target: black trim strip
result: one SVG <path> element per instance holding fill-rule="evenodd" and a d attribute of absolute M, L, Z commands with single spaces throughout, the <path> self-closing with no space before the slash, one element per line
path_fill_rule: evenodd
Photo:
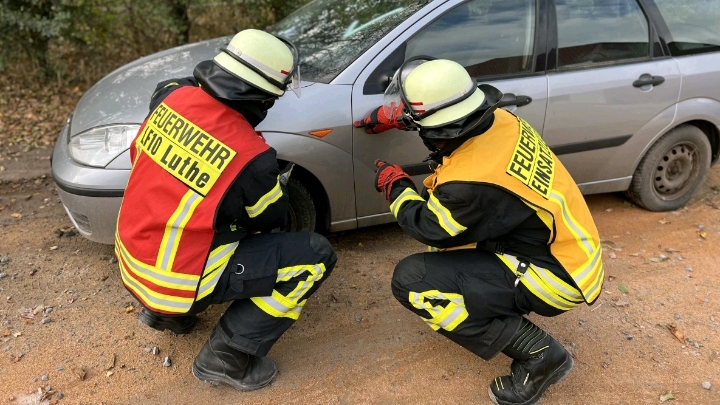
<path fill-rule="evenodd" d="M 404 165 L 400 167 L 410 176 L 427 175 L 433 173 L 433 171 L 429 163 L 421 163 L 417 164 Z"/>
<path fill-rule="evenodd" d="M 554 153 L 557 156 L 568 154 L 583 152 L 620 146 L 626 143 L 633 135 L 626 135 L 612 138 L 596 140 L 555 146 L 551 146 L 550 148 Z"/>
<path fill-rule="evenodd" d="M 535 50 L 534 48 L 535 63 L 534 72 L 543 72 L 546 70 L 547 60 L 548 16 L 548 4 L 549 0 L 538 0 L 536 3 L 536 18 L 535 41 Z"/>
<path fill-rule="evenodd" d="M 121 199 L 124 195 L 124 190 L 113 190 L 93 189 L 78 187 L 69 184 L 62 181 L 58 179 L 53 175 L 53 179 L 58 188 L 68 193 L 75 195 L 87 197 L 98 197 L 115 198 L 120 197 Z"/>

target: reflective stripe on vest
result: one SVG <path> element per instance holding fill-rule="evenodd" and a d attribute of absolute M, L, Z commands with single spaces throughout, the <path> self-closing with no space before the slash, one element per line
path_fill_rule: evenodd
<path fill-rule="evenodd" d="M 238 245 L 236 242 L 218 247 L 211 254 L 204 269 L 202 277 L 167 271 L 144 263 L 132 257 L 126 250 L 116 234 L 116 244 L 115 249 L 124 283 L 131 289 L 147 308 L 157 312 L 176 314 L 188 313 L 196 299 L 197 290 L 197 300 L 201 299 L 212 293 L 229 261 Z"/>
<path fill-rule="evenodd" d="M 467 141 L 444 160 L 434 173 L 424 181 L 431 195 L 434 189 L 447 182 L 471 182 L 495 185 L 517 196 L 536 211 L 538 216 L 550 231 L 549 245 L 551 254 L 555 257 L 575 283 L 586 302 L 593 303 L 600 294 L 604 277 L 600 239 L 591 215 L 579 190 L 567 171 L 538 134 L 528 123 L 501 109 L 495 112 L 495 121 L 488 131 Z"/>

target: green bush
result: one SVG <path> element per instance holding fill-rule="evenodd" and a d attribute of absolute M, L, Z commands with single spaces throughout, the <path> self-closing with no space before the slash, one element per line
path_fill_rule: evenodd
<path fill-rule="evenodd" d="M 87 86 L 114 69 L 139 57 L 178 45 L 231 34 L 243 29 L 253 27 L 263 28 L 274 23 L 309 0 L 154 0 L 0 0 L 0 70 L 22 82 L 67 84 Z"/>

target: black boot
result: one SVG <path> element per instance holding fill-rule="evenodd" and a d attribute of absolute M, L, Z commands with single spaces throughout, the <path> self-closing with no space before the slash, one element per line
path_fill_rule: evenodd
<path fill-rule="evenodd" d="M 546 389 L 551 385 L 559 382 L 573 369 L 573 360 L 570 354 L 555 340 L 548 334 L 524 318 L 512 341 L 502 352 L 515 360 L 511 363 L 511 376 L 497 377 L 490 385 L 488 391 L 491 401 L 497 405 L 532 405 L 537 403 Z"/>
<path fill-rule="evenodd" d="M 137 319 L 143 324 L 159 331 L 169 330 L 175 334 L 181 335 L 190 333 L 193 329 L 197 322 L 197 316 L 193 315 L 181 316 L 164 316 L 156 314 L 144 308 L 143 307 Z"/>
<path fill-rule="evenodd" d="M 242 391 L 249 391 L 262 388 L 270 384 L 275 378 L 277 374 L 277 367 L 273 360 L 266 357 L 257 357 L 237 350 L 229 345 L 229 340 L 218 324 L 211 336 L 195 359 L 192 369 L 193 375 L 200 380 L 216 385 L 224 383 Z"/>

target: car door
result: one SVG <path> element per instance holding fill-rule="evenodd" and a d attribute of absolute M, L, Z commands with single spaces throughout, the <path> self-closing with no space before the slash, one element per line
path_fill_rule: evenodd
<path fill-rule="evenodd" d="M 353 89 L 353 120 L 360 120 L 383 102 L 383 93 L 392 74 L 407 59 L 420 54 L 453 60 L 461 64 L 480 82 L 494 85 L 506 94 L 503 103 L 504 107 L 522 116 L 540 131 L 542 130 L 546 106 L 547 80 L 544 74 L 546 24 L 544 0 L 472 0 L 450 3 L 442 10 L 423 19 L 415 32 L 401 36 L 373 61 L 359 77 Z M 396 130 L 370 136 L 361 129 L 356 129 L 353 134 L 354 175 L 359 226 L 366 226 L 395 220 L 388 210 L 388 203 L 374 188 L 374 160 L 379 159 L 403 166 L 418 186 L 422 186 L 422 179 L 431 172 L 427 163 L 422 163 L 429 154 L 417 133 Z"/>
<path fill-rule="evenodd" d="M 625 190 L 629 183 L 636 163 L 650 141 L 673 121 L 674 109 L 680 90 L 680 72 L 676 62 L 664 54 L 653 25 L 637 0 L 555 0 L 556 15 L 550 14 L 551 37 L 556 36 L 557 53 L 557 58 L 548 63 L 548 109 L 545 122 L 544 137 L 585 193 Z"/>

